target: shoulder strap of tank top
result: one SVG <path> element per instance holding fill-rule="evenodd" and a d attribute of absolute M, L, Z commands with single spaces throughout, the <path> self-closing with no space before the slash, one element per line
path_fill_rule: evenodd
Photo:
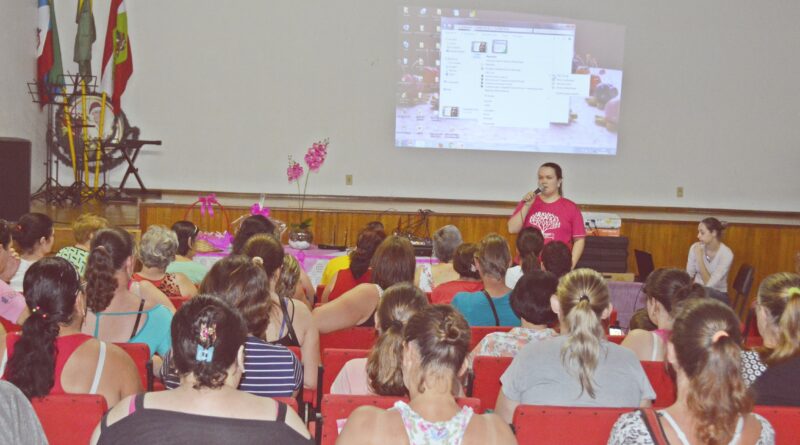
<path fill-rule="evenodd" d="M 284 322 L 286 322 L 288 331 L 288 335 L 291 341 L 298 343 L 297 336 L 295 330 L 293 326 L 293 321 L 295 309 L 294 306 L 294 302 L 292 301 L 292 308 L 293 310 L 291 316 L 289 314 L 288 307 L 286 301 L 283 297 L 279 297 L 280 303 L 284 318 Z M 292 300 L 294 299 L 289 298 L 288 300 Z"/>
<path fill-rule="evenodd" d="M 0 376 L 1 378 L 4 373 L 7 361 L 7 345 L 5 349 L 4 349 L 2 358 L 0 361 Z"/>
<path fill-rule="evenodd" d="M 639 410 L 644 424 L 647 429 L 654 444 L 655 445 L 669 445 L 669 443 L 657 414 L 655 410 L 651 408 L 644 408 Z"/>
<path fill-rule="evenodd" d="M 143 298 L 140 302 L 139 308 L 138 309 L 136 318 L 130 338 L 131 339 L 132 339 L 136 336 L 140 322 L 144 305 L 145 302 Z"/>
<path fill-rule="evenodd" d="M 285 422 L 286 414 L 287 410 L 287 406 L 285 403 L 276 401 L 277 405 L 278 403 L 278 408 L 276 418 L 276 422 L 286 423 Z"/>
<path fill-rule="evenodd" d="M 100 341 L 99 355 L 92 384 L 88 394 L 96 394 L 98 389 L 106 358 L 106 342 Z"/>
<path fill-rule="evenodd" d="M 659 350 L 659 346 L 661 342 L 660 338 L 656 333 L 651 331 L 651 333 L 653 340 L 653 347 L 652 352 L 651 361 L 656 361 L 658 358 Z"/>
<path fill-rule="evenodd" d="M 498 314 L 492 298 L 486 290 L 482 290 L 483 295 L 485 296 L 492 310 L 493 315 L 495 320 L 495 326 L 500 326 L 500 322 Z"/>

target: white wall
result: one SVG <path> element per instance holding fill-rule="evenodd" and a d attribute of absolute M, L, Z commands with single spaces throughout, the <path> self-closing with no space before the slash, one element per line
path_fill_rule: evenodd
<path fill-rule="evenodd" d="M 32 163 L 31 190 L 36 189 L 44 181 L 45 171 L 43 163 L 46 157 L 45 135 L 47 118 L 45 111 L 40 111 L 38 106 L 32 103 L 26 83 L 35 80 L 35 53 L 36 1 L 0 0 L 0 68 L 0 123 L 0 137 L 10 137 L 26 139 L 32 141 Z M 14 174 L 2 168 L 3 162 L 0 158 L 0 174 Z"/>
<path fill-rule="evenodd" d="M 127 2 L 135 70 L 122 103 L 131 123 L 142 128 L 142 139 L 162 139 L 164 146 L 144 151 L 138 164 L 146 184 L 151 188 L 280 193 L 297 191 L 284 177 L 288 153 L 300 159 L 306 147 L 316 139 L 330 136 L 329 161 L 311 181 L 310 194 L 516 200 L 533 185 L 536 166 L 545 161 L 557 161 L 565 168 L 567 195 L 580 203 L 798 211 L 800 151 L 798 56 L 800 1 L 705 0 L 642 1 L 514 0 L 426 3 L 431 6 L 513 10 L 617 23 L 626 26 L 624 98 L 618 155 L 614 157 L 394 149 L 394 77 L 397 0 L 286 1 L 139 0 Z M 74 1 L 58 2 L 59 23 L 65 60 L 71 60 L 74 26 Z M 98 73 L 107 17 L 107 1 L 94 2 L 98 33 L 94 66 Z M 17 21 L 32 20 L 31 7 L 16 7 L 18 36 L 33 35 L 33 26 L 18 26 Z M 30 52 L 18 51 L 14 71 L 31 65 Z M 344 175 L 354 174 L 354 186 L 344 186 Z M 685 187 L 685 198 L 676 198 L 676 186 Z"/>

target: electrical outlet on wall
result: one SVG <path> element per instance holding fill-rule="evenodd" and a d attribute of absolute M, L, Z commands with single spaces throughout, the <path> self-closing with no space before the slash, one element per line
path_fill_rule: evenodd
<path fill-rule="evenodd" d="M 353 184 L 353 175 L 351 174 L 346 174 L 345 177 L 345 184 L 348 186 L 352 186 Z"/>
<path fill-rule="evenodd" d="M 676 190 L 676 196 L 677 198 L 681 198 L 684 197 L 684 189 L 682 186 L 678 186 Z"/>

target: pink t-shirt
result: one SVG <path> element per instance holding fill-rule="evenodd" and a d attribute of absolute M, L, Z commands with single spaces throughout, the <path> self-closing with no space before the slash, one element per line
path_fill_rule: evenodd
<path fill-rule="evenodd" d="M 24 310 L 26 306 L 25 300 L 22 294 L 12 289 L 8 284 L 1 280 L 0 281 L 0 317 L 4 318 L 16 324 L 21 314 Z"/>
<path fill-rule="evenodd" d="M 546 244 L 552 241 L 562 241 L 571 247 L 573 239 L 585 237 L 586 233 L 581 212 L 573 202 L 563 197 L 551 203 L 545 203 L 538 195 L 524 220 L 523 227 L 536 227 L 541 230 Z M 520 211 L 525 202 L 520 202 L 516 208 L 514 214 Z"/>
<path fill-rule="evenodd" d="M 368 378 L 366 370 L 367 362 L 367 358 L 357 358 L 349 361 L 344 365 L 331 386 L 331 394 L 354 395 L 375 395 L 369 388 Z"/>

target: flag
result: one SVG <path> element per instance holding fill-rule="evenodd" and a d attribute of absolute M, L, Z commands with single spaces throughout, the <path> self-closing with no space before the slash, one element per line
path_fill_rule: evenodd
<path fill-rule="evenodd" d="M 42 107 L 52 100 L 53 95 L 63 86 L 63 73 L 62 62 L 54 9 L 52 0 L 38 0 L 37 47 L 37 77 L 40 105 Z"/>
<path fill-rule="evenodd" d="M 126 7 L 123 0 L 112 0 L 107 28 L 101 73 L 101 91 L 111 98 L 114 113 L 119 114 L 121 110 L 120 99 L 125 90 L 127 82 L 133 72 L 132 55 L 128 32 Z"/>
<path fill-rule="evenodd" d="M 76 18 L 76 22 L 78 26 L 75 40 L 74 55 L 73 59 L 78 65 L 81 76 L 92 76 L 91 63 L 91 48 L 96 39 L 96 32 L 92 8 L 92 0 L 79 0 Z"/>

